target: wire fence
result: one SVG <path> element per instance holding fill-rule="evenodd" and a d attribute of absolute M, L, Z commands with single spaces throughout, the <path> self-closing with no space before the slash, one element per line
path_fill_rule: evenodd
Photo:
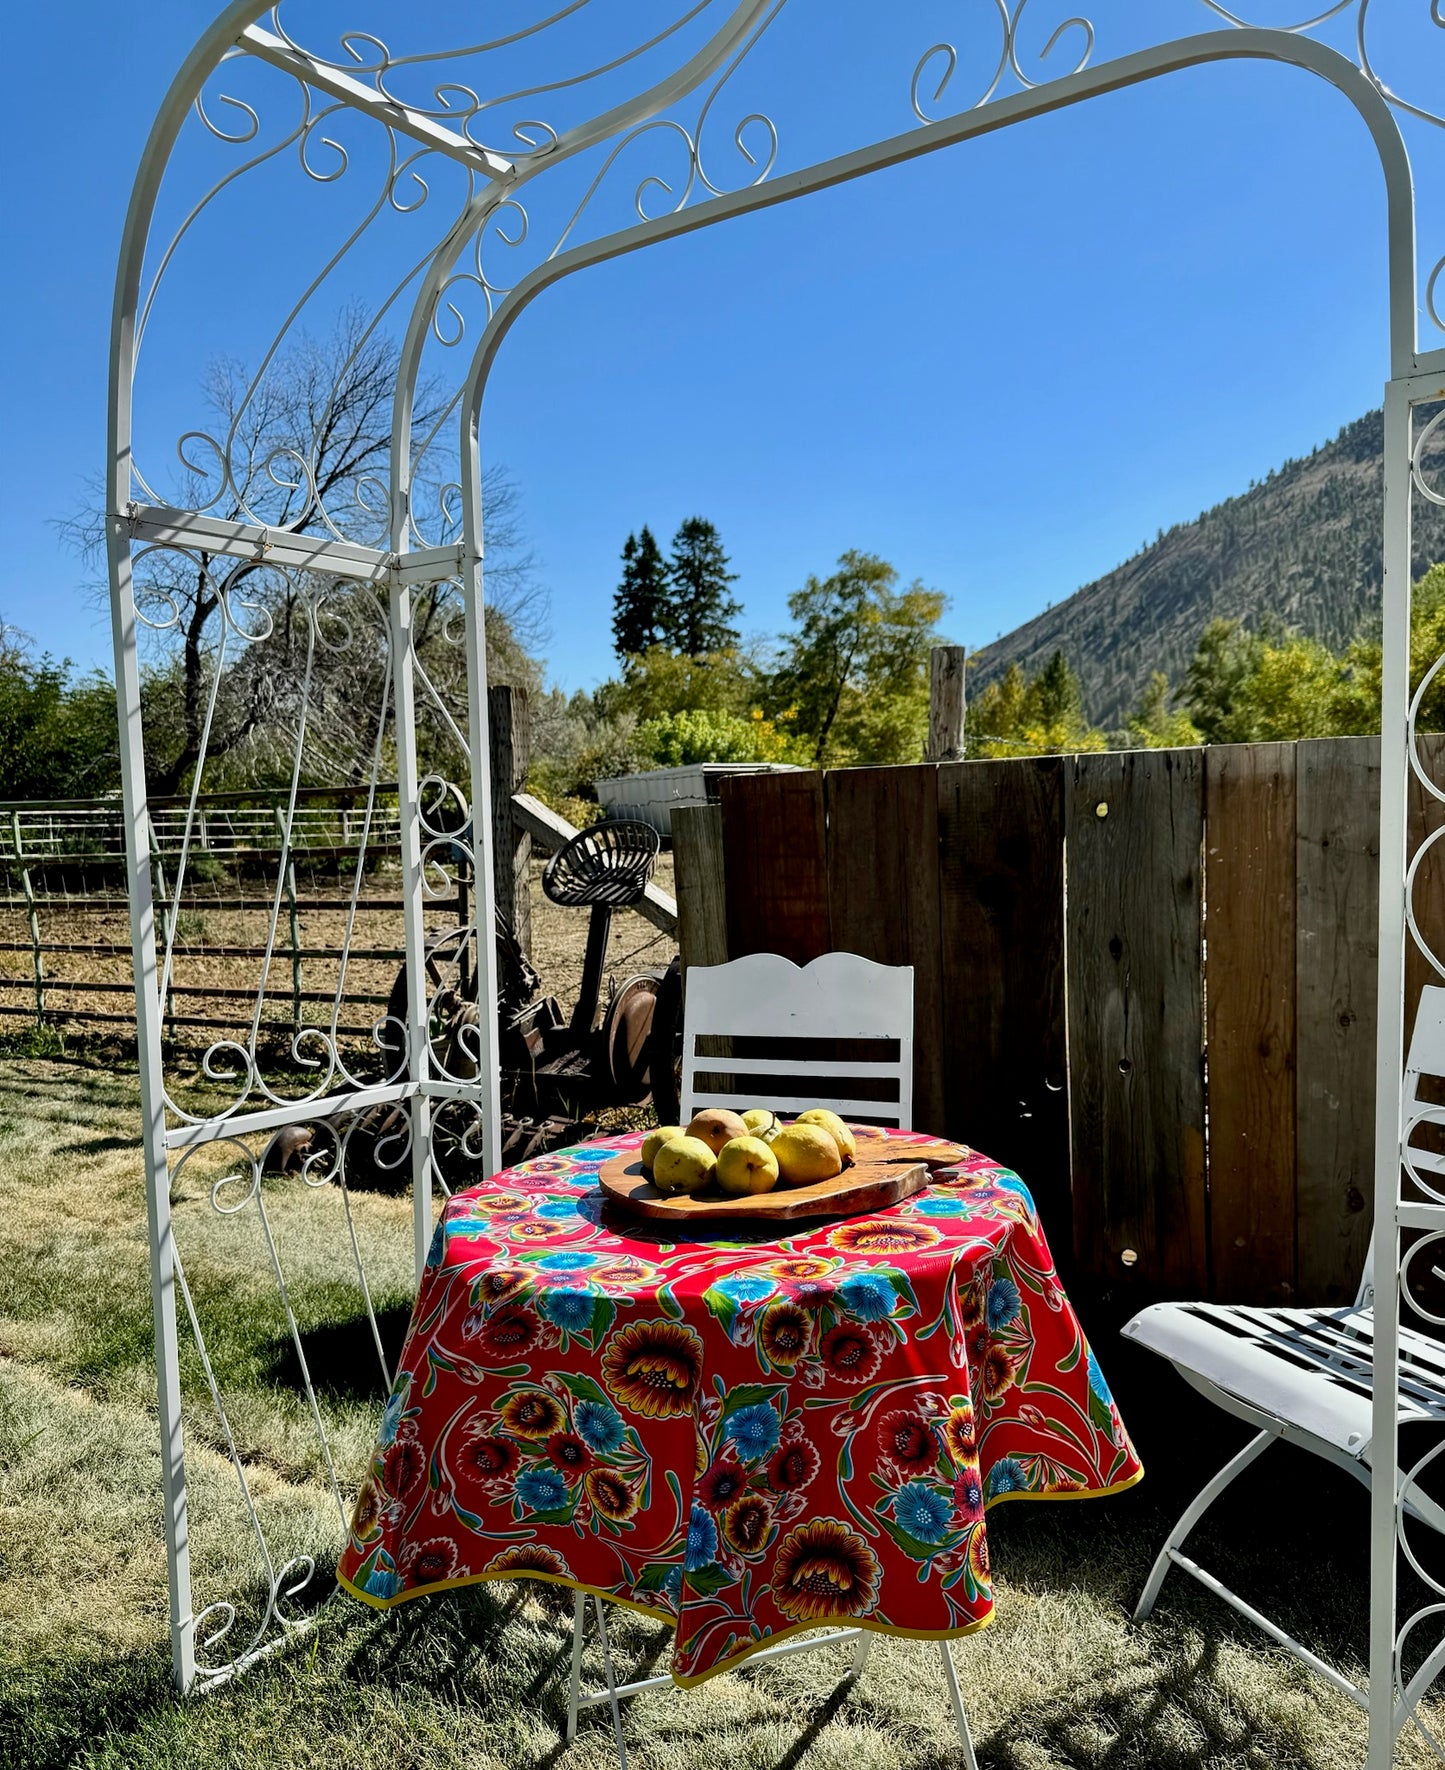
<path fill-rule="evenodd" d="M 170 955 L 163 1010 L 169 1034 L 223 1036 L 257 1026 L 263 1036 L 291 1037 L 311 1023 L 344 1037 L 370 1040 L 404 958 L 398 806 L 361 786 L 300 790 L 292 807 L 288 793 L 231 793 L 151 802 L 152 873 L 158 945 Z M 119 1032 L 134 1027 L 133 984 L 122 809 L 118 800 L 0 803 L 0 1025 L 76 1026 Z M 465 918 L 459 898 L 445 896 L 427 903 L 434 925 L 449 926 Z"/>

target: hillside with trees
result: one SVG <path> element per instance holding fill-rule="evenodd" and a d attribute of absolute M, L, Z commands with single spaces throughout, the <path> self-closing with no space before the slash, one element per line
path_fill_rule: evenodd
<path fill-rule="evenodd" d="M 1246 491 L 1167 531 L 1118 568 L 978 652 L 977 687 L 1002 678 L 1012 663 L 1035 676 L 1061 648 L 1076 671 L 1087 719 L 1103 729 L 1122 728 L 1155 670 L 1176 684 L 1183 678 L 1204 629 L 1213 621 L 1240 622 L 1253 629 L 1270 620 L 1338 653 L 1370 626 L 1378 611 L 1381 586 L 1383 419 L 1378 409 L 1347 425 L 1334 439 L 1305 458 L 1289 461 Z M 1445 557 L 1445 508 L 1416 498 L 1413 565 L 1416 577 Z"/>

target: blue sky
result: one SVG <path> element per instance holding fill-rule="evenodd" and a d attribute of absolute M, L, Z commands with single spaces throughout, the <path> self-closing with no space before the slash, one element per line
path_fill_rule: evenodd
<path fill-rule="evenodd" d="M 1293 70 L 1236 64 L 1175 76 L 583 274 L 549 292 L 515 327 L 494 373 L 484 414 L 488 449 L 514 476 L 550 597 L 549 669 L 568 688 L 596 683 L 611 670 L 609 619 L 619 551 L 629 530 L 647 522 L 663 542 L 692 513 L 712 518 L 731 554 L 747 630 L 778 630 L 790 591 L 850 546 L 875 551 L 949 596 L 948 635 L 981 645 L 1119 562 L 1156 534 L 1316 444 L 1380 399 L 1385 364 L 1382 192 L 1362 124 L 1338 95 Z M 113 266 L 128 189 L 152 112 L 210 5 L 148 0 L 143 10 L 74 0 L 23 10 L 6 25 L 13 66 L 47 75 L 11 81 L 6 128 L 7 246 L 3 263 L 5 562 L 0 615 L 84 666 L 109 663 L 108 626 L 52 523 L 81 506 L 102 462 L 107 330 Z M 899 57 L 893 109 L 880 108 L 878 134 L 907 127 L 907 77 L 932 20 L 899 34 L 868 0 L 793 0 L 795 34 L 812 18 L 829 26 L 783 144 L 794 165 L 829 152 L 838 96 L 888 53 Z M 246 252 L 247 293 L 235 325 L 240 354 L 254 348 L 244 316 L 282 275 L 284 252 Z M 1200 24 L 1198 0 L 1167 0 L 1185 28 Z M 282 205 L 252 238 L 304 222 Z M 1128 0 L 1106 11 L 1128 47 Z"/>

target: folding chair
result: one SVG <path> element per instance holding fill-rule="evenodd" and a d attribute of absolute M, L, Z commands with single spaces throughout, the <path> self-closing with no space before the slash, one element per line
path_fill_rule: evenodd
<path fill-rule="evenodd" d="M 1143 1310 L 1123 1328 L 1124 1336 L 1168 1359 L 1184 1379 L 1214 1404 L 1257 1428 L 1257 1434 L 1203 1489 L 1183 1514 L 1160 1551 L 1134 1614 L 1139 1622 L 1149 1617 L 1171 1565 L 1181 1568 L 1361 1707 L 1369 1706 L 1366 1694 L 1182 1552 L 1181 1546 L 1207 1510 L 1232 1482 L 1277 1440 L 1297 1444 L 1348 1471 L 1368 1487 L 1372 1483 L 1373 1305 L 1373 1238 L 1359 1293 L 1348 1309 L 1267 1308 L 1199 1303 L 1162 1303 Z M 1445 1422 L 1445 1344 L 1401 1322 L 1398 1418 L 1402 1425 Z M 1407 1124 L 1445 1124 L 1445 1112 L 1420 1098 L 1421 1076 L 1445 1078 L 1445 988 L 1429 985 L 1423 990 L 1406 1069 L 1405 1090 Z M 1445 1660 L 1444 1644 L 1427 1659 L 1403 1694 L 1397 1717 L 1398 1730 Z M 1445 1511 L 1413 1484 L 1405 1489 L 1405 1510 L 1427 1526 L 1445 1535 Z M 1421 1174 L 1445 1180 L 1445 1156 L 1409 1140 L 1410 1161 Z M 1397 1492 L 1405 1478 L 1395 1471 Z"/>
<path fill-rule="evenodd" d="M 704 1106 L 766 1107 L 782 1113 L 821 1105 L 851 1119 L 866 1118 L 905 1129 L 912 1127 L 913 968 L 884 966 L 852 953 L 830 952 L 802 967 L 777 954 L 754 954 L 720 966 L 691 968 L 687 975 L 681 1098 L 684 1123 Z M 593 1598 L 607 1686 L 585 1695 L 580 1691 L 587 1595 L 576 1593 L 566 1738 L 573 1739 L 581 1709 L 609 1703 L 621 1770 L 628 1766 L 618 1701 L 643 1691 L 672 1685 L 670 1677 L 657 1676 L 617 1685 L 603 1601 Z M 867 1630 L 844 1628 L 813 1638 L 792 1639 L 749 1656 L 748 1664 L 842 1643 L 854 1644 L 848 1681 L 862 1674 L 873 1639 Z M 967 1770 L 978 1768 L 949 1641 L 937 1643 Z M 837 1054 L 837 1044 L 853 1040 L 896 1044 L 896 1058 L 859 1060 Z M 733 1054 L 745 1040 L 794 1040 L 798 1049 L 784 1058 Z M 727 1055 L 698 1054 L 701 1039 L 721 1041 Z M 860 1097 L 859 1083 L 879 1087 L 879 1098 Z M 740 1085 L 741 1077 L 760 1078 L 764 1086 Z"/>

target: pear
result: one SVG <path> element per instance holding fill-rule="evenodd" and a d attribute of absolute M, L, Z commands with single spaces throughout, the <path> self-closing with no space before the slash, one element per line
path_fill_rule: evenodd
<path fill-rule="evenodd" d="M 744 1196 L 768 1192 L 776 1185 L 779 1177 L 778 1163 L 769 1145 L 759 1137 L 745 1136 L 729 1141 L 717 1156 L 716 1176 L 719 1187 L 726 1193 L 735 1196 Z"/>
<path fill-rule="evenodd" d="M 647 1134 L 641 1148 L 641 1160 L 644 1170 L 651 1173 L 658 1153 L 665 1144 L 684 1135 L 684 1128 L 675 1125 L 656 1128 Z"/>
<path fill-rule="evenodd" d="M 784 1127 L 769 1147 L 778 1164 L 782 1184 L 786 1186 L 802 1186 L 832 1178 L 843 1171 L 843 1160 L 837 1144 L 829 1132 L 820 1124 L 799 1122 Z"/>
<path fill-rule="evenodd" d="M 666 1142 L 656 1154 L 653 1172 L 653 1184 L 660 1192 L 690 1194 L 698 1191 L 713 1179 L 716 1167 L 716 1155 L 709 1145 L 692 1136 L 683 1135 Z"/>
<path fill-rule="evenodd" d="M 749 1135 L 749 1128 L 738 1115 L 726 1109 L 714 1108 L 698 1112 L 687 1127 L 687 1136 L 705 1142 L 715 1155 L 732 1139 Z"/>
<path fill-rule="evenodd" d="M 741 1115 L 751 1134 L 766 1143 L 771 1143 L 782 1128 L 782 1121 L 769 1109 L 756 1108 L 746 1111 Z"/>
<path fill-rule="evenodd" d="M 853 1133 L 844 1121 L 835 1113 L 828 1109 L 814 1108 L 800 1114 L 796 1122 L 818 1124 L 832 1136 L 845 1162 L 850 1163 L 856 1161 L 857 1147 Z"/>

